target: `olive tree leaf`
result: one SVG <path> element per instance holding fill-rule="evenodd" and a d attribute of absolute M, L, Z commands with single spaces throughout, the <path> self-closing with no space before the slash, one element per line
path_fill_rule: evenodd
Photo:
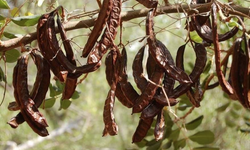
<path fill-rule="evenodd" d="M 204 115 L 200 116 L 197 118 L 186 124 L 185 125 L 186 129 L 189 130 L 193 130 L 198 127 L 201 123 L 204 117 L 202 116 Z"/>
<path fill-rule="evenodd" d="M 10 9 L 10 8 L 6 0 L 0 0 L 0 8 L 3 9 Z"/>
<path fill-rule="evenodd" d="M 32 26 L 36 25 L 41 15 L 34 15 L 32 16 L 25 16 L 12 18 L 12 21 L 16 24 L 20 26 Z"/>
<path fill-rule="evenodd" d="M 41 105 L 40 104 L 40 108 L 49 108 L 53 107 L 54 103 L 55 105 L 56 98 L 52 97 L 52 98 L 45 99 Z"/>
<path fill-rule="evenodd" d="M 206 145 L 204 144 L 209 144 L 213 142 L 215 138 L 213 132 L 212 132 L 209 130 L 204 130 L 206 131 L 201 131 L 196 133 L 193 135 L 189 136 L 189 139 L 193 141 L 198 143 L 199 144 Z"/>
<path fill-rule="evenodd" d="M 10 50 L 9 50 L 5 52 L 6 62 L 11 63 L 12 63 L 16 62 L 20 55 L 20 52 L 18 50 L 14 49 Z M 1 51 L 0 55 L 2 56 L 3 54 Z"/>

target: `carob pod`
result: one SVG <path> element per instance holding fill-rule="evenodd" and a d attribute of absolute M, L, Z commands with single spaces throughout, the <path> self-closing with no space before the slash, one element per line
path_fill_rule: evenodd
<path fill-rule="evenodd" d="M 163 111 L 162 109 L 160 113 L 158 113 L 156 123 L 154 132 L 155 140 L 158 141 L 162 139 L 163 139 L 164 132 L 165 128 L 165 121 Z"/>
<path fill-rule="evenodd" d="M 196 58 L 195 62 L 194 67 L 190 75 L 189 76 L 193 83 L 197 82 L 200 76 L 203 71 L 206 64 L 207 58 L 207 53 L 205 47 L 202 45 L 204 44 L 195 44 L 194 50 L 195 52 Z M 191 83 L 189 84 L 181 84 L 174 89 L 173 93 L 171 93 L 169 97 L 174 98 L 176 98 L 187 92 L 190 88 L 192 84 Z M 176 62 L 178 66 L 183 67 L 183 59 L 182 55 L 183 55 L 185 49 L 181 48 L 177 51 L 179 51 L 177 54 L 177 58 Z"/>
<path fill-rule="evenodd" d="M 84 48 L 82 52 L 82 56 L 85 57 L 87 57 L 94 46 L 103 29 L 106 24 L 111 12 L 113 8 L 113 6 L 114 0 L 104 0 L 102 6 L 98 15 L 98 17 L 95 22 L 95 24 L 90 35 Z"/>
<path fill-rule="evenodd" d="M 18 60 L 17 64 L 14 69 L 13 79 L 14 93 L 16 101 L 20 107 L 21 113 L 22 113 L 22 117 L 18 118 L 16 122 L 13 122 L 13 119 L 10 120 L 9 123 L 13 128 L 19 126 L 14 123 L 18 123 L 23 121 L 19 119 L 23 117 L 24 119 L 29 125 L 33 130 L 35 132 L 41 136 L 45 136 L 49 135 L 47 129 L 46 131 L 47 123 L 45 119 L 34 104 L 34 102 L 30 97 L 27 85 L 27 66 L 28 56 L 23 56 L 18 59 Z"/>
<path fill-rule="evenodd" d="M 113 109 L 115 101 L 115 95 L 116 87 L 118 80 L 118 71 L 115 66 L 116 66 L 117 58 L 119 54 L 117 51 L 113 50 L 111 50 L 109 54 L 107 56 L 107 61 L 110 61 L 111 59 L 111 64 L 106 66 L 106 73 L 109 72 L 113 72 L 113 74 L 109 76 L 109 74 L 106 75 L 108 81 L 111 81 L 110 88 L 108 95 L 105 101 L 104 111 L 103 114 L 103 118 L 105 126 L 103 132 L 103 136 L 110 135 L 116 135 L 118 131 L 118 127 L 115 121 L 115 118 L 113 113 Z"/>
<path fill-rule="evenodd" d="M 38 21 L 37 28 L 37 38 L 38 44 L 40 51 L 43 56 L 47 61 L 50 65 L 50 67 L 54 75 L 62 82 L 64 82 L 66 78 L 68 72 L 64 69 L 58 61 L 58 60 L 54 58 L 55 55 L 51 49 L 48 44 L 47 33 L 48 35 L 47 28 L 47 20 L 53 12 L 50 12 L 52 13 L 42 15 Z"/>
<path fill-rule="evenodd" d="M 213 40 L 214 47 L 215 59 L 216 71 L 219 83 L 222 88 L 223 91 L 229 95 L 233 95 L 234 93 L 234 91 L 230 84 L 226 81 L 225 77 L 221 69 L 220 54 L 221 53 L 220 51 L 219 38 L 217 30 L 217 16 L 216 12 L 217 8 L 216 9 L 216 4 L 213 3 L 211 7 L 212 22 Z"/>
<path fill-rule="evenodd" d="M 30 94 L 31 100 L 32 98 L 37 108 L 40 107 L 40 106 L 44 100 L 49 87 L 50 81 L 50 69 L 49 65 L 45 59 L 44 59 L 39 55 L 34 52 L 32 52 L 31 55 L 38 69 L 37 70 L 37 76 L 34 85 Z M 7 123 L 10 124 L 13 128 L 17 128 L 19 124 L 21 124 L 25 121 L 21 113 L 19 113 L 19 114 L 11 119 L 12 120 Z M 15 104 L 16 105 L 17 105 L 16 101 Z M 19 105 L 18 108 L 20 109 Z M 14 84 L 14 81 L 13 82 Z M 37 92 L 34 92 L 35 91 Z"/>
<path fill-rule="evenodd" d="M 154 59 L 161 68 L 165 69 L 165 73 L 166 72 L 174 79 L 182 83 L 192 83 L 192 82 L 187 74 L 182 70 L 174 65 L 169 64 L 169 61 L 159 46 L 159 41 L 155 37 L 153 26 L 154 22 L 153 21 L 153 10 L 154 9 L 150 10 L 147 16 L 146 23 L 146 35 L 148 35 L 147 41 L 148 43 L 150 52 Z"/>
<path fill-rule="evenodd" d="M 60 47 L 55 33 L 56 33 L 55 28 L 55 22 L 54 18 L 55 16 L 58 12 L 60 7 L 57 8 L 57 9 L 53 11 L 49 17 L 48 17 L 46 25 L 47 36 L 46 37 L 48 40 L 48 44 L 51 51 L 53 51 L 54 55 L 54 59 L 57 59 L 58 61 L 66 70 L 67 72 L 72 74 L 71 77 L 77 78 L 83 74 L 86 73 L 92 72 L 96 70 L 100 67 L 100 63 L 98 62 L 92 64 L 88 64 L 80 66 L 77 66 L 71 63 L 64 54 Z"/>
<path fill-rule="evenodd" d="M 58 16 L 57 21 L 58 29 L 63 43 L 66 54 L 67 59 L 74 65 L 76 65 L 76 60 L 75 62 L 73 50 L 71 46 L 70 41 L 66 36 L 66 33 L 62 24 Z M 61 99 L 63 100 L 66 99 L 70 99 L 74 93 L 77 86 L 77 78 L 71 77 L 75 75 L 69 72 L 67 76 Z"/>
<path fill-rule="evenodd" d="M 235 94 L 240 102 L 244 107 L 247 107 L 243 93 L 243 88 L 242 84 L 244 81 L 244 75 L 240 72 L 244 71 L 243 72 L 245 71 L 240 69 L 244 69 L 240 66 L 244 66 L 244 68 L 246 67 L 245 64 L 246 57 L 241 57 L 241 55 L 242 55 L 247 56 L 245 55 L 244 55 L 242 49 L 240 48 L 241 46 L 242 38 L 237 38 L 232 46 L 234 50 L 233 53 L 232 63 L 230 71 L 230 79 L 232 87 L 234 90 Z"/>
<path fill-rule="evenodd" d="M 116 37 L 117 32 L 117 28 L 120 26 L 121 20 L 121 10 L 122 0 L 113 0 L 113 6 L 108 19 L 107 22 L 107 26 L 100 40 L 93 49 L 91 53 L 90 51 L 90 55 L 88 58 L 88 64 L 90 64 L 96 62 L 96 59 L 101 59 L 106 52 L 107 52 L 109 48 L 116 47 L 114 44 L 114 41 Z"/>
<path fill-rule="evenodd" d="M 125 106 L 129 108 L 130 108 L 134 105 L 135 99 L 139 96 L 137 92 L 135 91 L 133 87 L 127 79 L 126 66 L 127 60 L 126 51 L 124 48 L 122 51 L 122 55 L 118 55 L 118 57 L 115 65 L 116 69 L 108 69 L 109 67 L 113 65 L 113 61 L 110 52 L 106 58 L 105 64 L 106 66 L 106 78 L 110 87 L 112 84 L 112 79 L 114 72 L 115 74 L 114 70 L 117 70 L 119 76 L 118 77 L 119 80 L 118 81 L 116 87 L 115 94 L 119 101 Z"/>

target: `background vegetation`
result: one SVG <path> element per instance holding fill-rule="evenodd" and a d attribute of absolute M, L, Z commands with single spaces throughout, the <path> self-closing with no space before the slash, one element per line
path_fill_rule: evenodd
<path fill-rule="evenodd" d="M 159 142 L 153 140 L 152 132 L 149 133 L 145 140 L 137 144 L 131 144 L 132 136 L 137 126 L 139 119 L 139 115 L 135 114 L 131 116 L 131 110 L 124 107 L 117 101 L 114 109 L 117 124 L 119 125 L 119 134 L 115 136 L 102 137 L 103 123 L 102 116 L 104 103 L 108 90 L 108 86 L 105 75 L 105 64 L 99 70 L 89 75 L 77 88 L 78 92 L 71 101 L 70 108 L 65 104 L 60 104 L 60 91 L 63 85 L 51 79 L 51 87 L 46 99 L 50 100 L 46 105 L 47 109 L 41 110 L 47 119 L 49 126 L 50 137 L 42 138 L 37 136 L 29 127 L 26 123 L 22 124 L 17 129 L 13 129 L 5 123 L 12 117 L 16 115 L 16 112 L 8 111 L 7 107 L 9 102 L 14 101 L 12 83 L 12 69 L 15 64 L 16 57 L 14 50 L 8 57 L 9 63 L 7 63 L 7 91 L 5 99 L 1 107 L 0 116 L 0 149 L 10 149 L 14 148 L 23 149 L 39 150 L 48 149 L 55 150 L 59 149 L 63 150 L 70 149 L 140 149 L 180 149 L 226 149 L 248 149 L 250 146 L 250 136 L 246 133 L 250 132 L 250 112 L 246 110 L 237 102 L 231 100 L 223 94 L 222 90 L 218 87 L 205 93 L 200 107 L 195 109 L 183 119 L 177 120 L 176 116 L 181 117 L 190 111 L 191 106 L 185 95 L 178 99 L 180 103 L 174 107 L 172 107 L 173 113 L 169 113 L 168 108 L 165 108 L 166 124 L 166 130 L 165 139 Z M 68 13 L 74 15 L 99 9 L 96 1 L 92 0 L 75 1 L 59 0 L 54 2 L 39 0 L 35 1 L 23 0 L 9 0 L 8 3 L 11 9 L 0 9 L 0 15 L 4 18 L 0 20 L 1 29 L 8 18 L 14 18 L 20 16 L 40 15 L 49 11 L 54 7 L 61 5 L 66 9 Z M 155 26 L 157 34 L 157 38 L 164 42 L 174 57 L 179 46 L 183 44 L 187 33 L 183 28 L 185 25 L 185 15 L 176 13 L 178 14 L 167 14 L 155 17 Z M 123 23 L 123 41 L 128 51 L 128 70 L 129 80 L 135 85 L 132 77 L 131 64 L 136 52 L 146 41 L 139 42 L 145 35 L 145 18 L 143 17 L 138 19 L 134 19 Z M 82 63 L 85 62 L 79 56 L 88 36 L 90 29 L 78 29 L 67 33 L 69 38 L 72 38 L 72 44 L 75 50 L 77 59 Z M 4 29 L 5 34 L 1 35 L 1 40 L 7 40 L 13 36 L 23 35 L 36 31 L 36 26 L 21 26 L 16 24 L 12 21 Z M 208 70 L 202 74 L 202 78 L 205 79 L 207 75 L 215 71 L 213 61 L 213 51 L 208 49 L 208 59 L 210 63 Z M 140 5 L 136 5 L 136 0 L 129 0 L 123 3 L 123 11 L 135 9 L 144 8 Z M 194 55 L 190 47 L 185 55 L 185 66 L 188 70 L 194 62 Z M 29 73 L 29 82 L 31 85 L 34 80 L 36 68 L 30 64 Z M 4 74 L 1 73 L 1 86 L 0 95 L 4 94 Z M 250 3 L 246 1 L 233 1 L 243 7 L 249 7 Z M 185 3 L 190 3 L 190 1 L 170 0 L 170 4 Z M 224 49 L 228 49 L 232 43 L 233 39 L 222 44 Z M 93 16 L 86 16 L 79 19 L 83 20 L 98 15 L 93 13 Z M 224 25 L 220 25 L 222 32 L 229 28 Z M 35 47 L 37 44 L 35 40 L 28 46 Z M 4 70 L 4 63 L 1 59 L 0 63 L 1 69 Z M 163 1 L 160 1 L 160 5 L 163 5 Z M 118 39 L 115 43 L 119 43 Z M 20 51 L 20 47 L 16 50 Z"/>

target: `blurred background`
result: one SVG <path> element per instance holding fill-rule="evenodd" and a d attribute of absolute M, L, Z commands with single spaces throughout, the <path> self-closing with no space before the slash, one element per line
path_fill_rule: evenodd
<path fill-rule="evenodd" d="M 70 99 L 68 104 L 63 104 L 60 102 L 62 85 L 54 80 L 51 80 L 51 86 L 47 96 L 47 100 L 51 100 L 46 104 L 46 109 L 39 109 L 47 120 L 49 125 L 48 129 L 50 134 L 48 137 L 43 138 L 34 133 L 25 122 L 16 129 L 12 129 L 6 122 L 18 113 L 7 110 L 8 103 L 14 101 L 12 82 L 12 74 L 16 61 L 7 63 L 7 90 L 5 99 L 1 106 L 0 117 L 0 150 L 7 150 L 16 149 L 43 150 L 47 149 L 54 150 L 62 150 L 71 149 L 78 150 L 82 149 L 101 150 L 136 149 L 193 149 L 196 147 L 203 147 L 228 150 L 241 149 L 249 149 L 250 145 L 250 135 L 247 133 L 250 132 L 250 112 L 242 107 L 239 102 L 230 100 L 222 91 L 220 86 L 206 92 L 199 108 L 195 108 L 187 117 L 176 122 L 170 120 L 176 120 L 175 115 L 181 117 L 189 112 L 191 105 L 185 95 L 179 98 L 180 103 L 172 108 L 173 113 L 169 113 L 168 108 L 165 108 L 165 113 L 169 118 L 167 126 L 171 124 L 171 135 L 159 142 L 161 146 L 156 147 L 157 142 L 153 141 L 154 136 L 150 132 L 145 140 L 138 144 L 132 144 L 132 137 L 139 121 L 139 115 L 135 114 L 131 115 L 131 109 L 126 108 L 117 100 L 115 104 L 114 110 L 116 122 L 119 127 L 118 135 L 102 137 L 102 132 L 104 127 L 103 118 L 103 112 L 104 104 L 109 88 L 106 80 L 105 71 L 104 58 L 103 63 L 99 70 L 89 74 L 85 80 L 77 86 L 77 91 L 72 99 Z M 52 10 L 59 5 L 63 5 L 69 17 L 74 16 L 70 21 L 84 20 L 97 16 L 98 5 L 95 0 L 70 1 L 64 0 L 36 0 L 7 0 L 10 9 L 0 10 L 1 17 L 10 18 L 20 16 L 40 15 Z M 186 21 L 185 15 L 177 13 L 175 14 L 166 14 L 155 17 L 155 29 L 157 38 L 163 42 L 171 52 L 173 58 L 175 58 L 177 49 L 184 44 L 188 32 L 184 29 Z M 128 55 L 128 62 L 127 71 L 130 82 L 136 87 L 132 75 L 132 63 L 135 55 L 139 48 L 146 43 L 146 40 L 142 40 L 145 36 L 145 17 L 123 22 L 122 33 L 122 42 L 126 47 Z M 85 44 L 91 28 L 89 29 L 80 29 L 69 31 L 67 33 L 68 38 L 72 40 L 76 58 L 79 64 L 83 64 L 86 61 L 80 57 L 81 51 Z M 11 22 L 3 29 L 6 34 L 1 37 L 1 40 L 8 40 L 7 32 L 18 37 L 36 31 L 36 26 L 23 27 Z M 212 143 L 203 145 L 192 140 L 189 137 L 200 131 L 210 131 L 214 134 Z M 208 68 L 202 75 L 201 82 L 205 80 L 209 74 L 215 73 L 213 49 L 207 49 L 208 53 Z M 195 56 L 193 51 L 189 45 L 185 54 L 185 67 L 187 72 L 190 72 L 195 60 Z M 123 12 L 144 8 L 139 4 L 134 0 L 126 0 L 122 6 Z M 36 67 L 30 62 L 28 71 L 29 75 L 28 82 L 31 87 L 35 79 L 36 71 Z M 199 122 L 194 129 L 186 129 L 185 124 L 195 120 L 196 118 Z M 191 1 L 179 0 L 170 0 L 170 4 L 189 4 Z M 233 39 L 222 43 L 222 49 L 226 50 L 232 45 Z M 235 3 L 245 7 L 250 7 L 250 2 L 237 0 Z M 174 141 L 179 141 L 184 139 L 186 146 L 179 146 L 174 145 Z M 220 24 L 220 32 L 228 31 L 229 27 L 224 24 Z M 4 82 L 0 81 L 1 86 L 0 95 L 4 94 Z M 33 41 L 28 47 L 37 47 L 37 42 Z M 119 44 L 120 28 L 115 43 Z M 4 64 L 1 59 L 0 66 L 4 73 Z M 94 12 L 87 16 L 85 13 L 90 11 Z M 160 0 L 159 3 L 163 6 L 165 2 Z M 229 1 L 224 1 L 220 0 L 220 2 L 226 3 Z M 77 16 L 85 16 L 78 19 Z M 213 82 L 218 81 L 215 77 Z M 20 52 L 20 47 L 16 49 Z M 148 141 L 152 141 L 151 145 Z"/>

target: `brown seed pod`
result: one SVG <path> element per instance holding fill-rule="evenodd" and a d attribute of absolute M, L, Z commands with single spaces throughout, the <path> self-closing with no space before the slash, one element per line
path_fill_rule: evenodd
<path fill-rule="evenodd" d="M 107 51 L 110 48 L 114 46 L 114 41 L 117 33 L 117 29 L 120 25 L 121 19 L 121 10 L 122 0 L 114 0 L 113 3 L 113 7 L 111 11 L 110 15 L 107 22 L 107 26 L 100 40 L 96 45 L 92 51 L 94 51 L 95 52 L 91 52 L 89 57 L 88 58 L 88 64 L 90 64 L 97 61 L 95 59 L 100 60 Z"/>
<path fill-rule="evenodd" d="M 72 78 L 74 73 L 74 78 L 76 78 L 83 74 L 83 73 L 87 73 L 92 72 L 99 68 L 100 66 L 99 62 L 91 64 L 88 64 L 81 66 L 78 67 L 70 62 L 67 58 L 62 51 L 60 47 L 55 33 L 56 33 L 55 28 L 55 22 L 54 17 L 59 9 L 58 7 L 54 12 L 51 13 L 53 14 L 49 16 L 47 20 L 46 26 L 47 34 L 46 38 L 48 39 L 48 43 L 50 50 L 54 52 L 54 59 L 57 59 L 60 64 L 61 65 L 69 72 L 67 73 L 72 73 Z"/>
<path fill-rule="evenodd" d="M 95 44 L 103 29 L 106 24 L 107 21 L 113 8 L 113 6 L 114 0 L 104 0 L 98 16 L 98 17 L 95 22 L 94 28 L 93 28 L 91 33 L 85 46 L 83 50 L 82 55 L 83 57 L 87 57 L 90 52 Z"/>
<path fill-rule="evenodd" d="M 215 59 L 216 71 L 219 83 L 222 88 L 223 91 L 229 95 L 233 95 L 234 93 L 234 91 L 230 84 L 226 81 L 225 77 L 221 69 L 220 55 L 220 51 L 219 38 L 217 30 L 217 16 L 216 12 L 217 8 L 216 9 L 216 4 L 212 4 L 211 8 L 212 22 L 213 39 L 214 49 L 215 55 Z"/>
<path fill-rule="evenodd" d="M 111 60 L 111 65 L 106 66 L 106 72 L 109 71 L 113 72 L 109 80 L 108 74 L 106 75 L 107 77 L 108 78 L 106 79 L 111 81 L 110 88 L 107 98 L 105 101 L 104 111 L 103 114 L 103 118 L 105 126 L 103 132 L 103 136 L 110 135 L 116 135 L 118 131 L 118 127 L 116 123 L 115 122 L 115 118 L 113 113 L 113 109 L 115 101 L 115 95 L 116 87 L 118 80 L 118 71 L 115 66 L 116 64 L 118 55 L 116 51 L 112 50 L 109 54 L 109 55 L 107 56 L 112 58 L 107 60 Z"/>
<path fill-rule="evenodd" d="M 190 78 L 194 83 L 197 82 L 200 76 L 203 71 L 206 64 L 207 58 L 207 53 L 205 47 L 201 44 L 195 44 L 194 50 L 196 55 L 196 59 L 195 62 L 194 67 L 190 75 L 189 76 Z M 192 84 L 181 84 L 175 88 L 172 94 L 169 95 L 169 97 L 174 98 L 176 98 L 185 93 L 189 90 Z M 176 65 L 182 68 L 183 66 L 183 58 L 184 50 L 186 49 L 180 48 L 177 54 Z"/>
<path fill-rule="evenodd" d="M 47 61 L 50 65 L 50 67 L 55 76 L 62 82 L 64 82 L 66 78 L 67 74 L 67 72 L 60 64 L 57 59 L 54 58 L 55 55 L 51 49 L 50 51 L 50 48 L 48 44 L 47 33 L 48 35 L 46 27 L 47 25 L 47 21 L 51 14 L 43 14 L 38 21 L 37 28 L 37 37 L 38 45 L 42 55 L 43 55 L 44 59 L 48 60 Z"/>
<path fill-rule="evenodd" d="M 70 43 L 70 40 L 67 39 L 65 30 L 64 29 L 63 25 L 62 25 L 60 20 L 58 16 L 57 21 L 58 27 L 60 34 L 65 50 L 67 59 L 70 60 L 68 61 L 74 65 L 76 65 L 76 60 L 75 62 L 73 50 Z M 77 78 L 74 78 L 74 74 L 70 73 L 68 73 L 68 75 L 66 79 L 65 86 L 62 95 L 62 100 L 66 99 L 70 99 L 74 93 L 77 85 Z"/>
<path fill-rule="evenodd" d="M 142 64 L 144 53 L 145 46 L 143 46 L 137 53 L 134 59 L 132 67 L 134 80 L 137 86 L 140 90 L 141 92 L 144 91 L 144 90 L 148 83 L 146 79 L 143 75 L 143 68 Z"/>
<path fill-rule="evenodd" d="M 30 98 L 29 93 L 27 86 L 27 64 L 28 58 L 27 56 L 23 56 L 21 57 L 20 57 L 14 69 L 13 79 L 14 93 L 16 101 L 20 108 L 22 114 L 18 114 L 15 118 L 13 118 L 7 123 L 11 125 L 11 127 L 15 128 L 21 123 L 25 120 L 33 130 L 33 131 L 42 136 L 47 136 L 48 132 L 45 127 L 48 127 L 47 123 L 45 119 L 37 109 L 34 105 L 34 101 Z"/>
<path fill-rule="evenodd" d="M 182 70 L 173 65 L 169 64 L 169 59 L 168 61 L 167 57 L 163 51 L 163 48 L 160 47 L 159 46 L 160 41 L 158 41 L 155 37 L 153 26 L 153 9 L 148 13 L 146 21 L 146 33 L 149 37 L 148 36 L 147 40 L 149 47 L 150 53 L 153 57 L 157 64 L 162 68 L 174 79 L 182 83 L 192 83 L 192 82 L 187 74 Z M 166 48 L 164 48 L 164 49 L 168 49 Z M 164 45 L 163 43 L 162 45 Z"/>
<path fill-rule="evenodd" d="M 155 140 L 158 141 L 162 139 L 163 139 L 164 132 L 165 126 L 165 121 L 164 117 L 163 110 L 159 113 L 158 112 L 156 123 L 154 132 Z"/>
<path fill-rule="evenodd" d="M 140 142 L 147 134 L 147 133 L 151 126 L 153 122 L 154 118 L 149 118 L 147 119 L 140 119 L 139 123 L 134 134 L 133 135 L 132 139 L 132 143 Z"/>

